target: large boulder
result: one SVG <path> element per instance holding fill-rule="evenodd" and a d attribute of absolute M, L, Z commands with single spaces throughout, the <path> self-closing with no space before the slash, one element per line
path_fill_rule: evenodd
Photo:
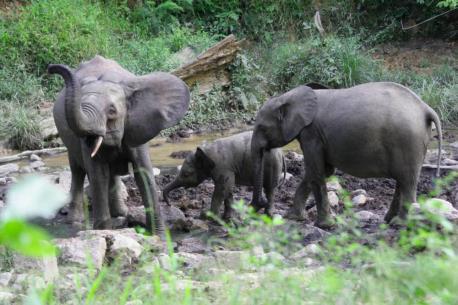
<path fill-rule="evenodd" d="M 84 268 L 88 268 L 92 264 L 97 270 L 101 269 L 106 256 L 107 244 L 105 238 L 96 236 L 85 238 L 78 237 L 63 239 L 55 239 L 54 241 L 60 252 L 58 257 L 59 265 L 68 266 L 76 266 Z"/>
<path fill-rule="evenodd" d="M 8 175 L 12 173 L 18 172 L 19 170 L 19 165 L 15 163 L 7 163 L 9 164 L 0 165 L 0 177 L 3 177 Z"/>
<path fill-rule="evenodd" d="M 51 282 L 58 277 L 59 273 L 56 256 L 53 255 L 44 257 L 29 257 L 14 253 L 13 256 L 13 266 L 16 273 L 36 273 L 41 276 L 47 282 Z"/>

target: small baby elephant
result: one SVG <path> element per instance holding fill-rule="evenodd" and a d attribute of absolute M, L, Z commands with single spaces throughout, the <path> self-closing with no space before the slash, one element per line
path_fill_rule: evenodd
<path fill-rule="evenodd" d="M 215 215 L 219 215 L 219 211 L 222 203 L 224 200 L 224 209 L 223 220 L 230 220 L 232 210 L 233 196 L 232 192 L 235 185 L 253 186 L 253 166 L 251 158 L 251 146 L 252 130 L 238 134 L 217 140 L 197 148 L 193 154 L 188 155 L 183 164 L 179 173 L 175 179 L 165 187 L 163 191 L 164 201 L 169 204 L 168 195 L 170 191 L 180 187 L 196 187 L 207 178 L 211 178 L 214 181 L 215 187 L 211 202 L 211 212 Z M 264 173 L 263 186 L 267 198 L 268 204 L 265 211 L 268 216 L 272 214 L 274 192 L 279 183 L 280 178 L 283 169 L 285 178 L 286 172 L 286 168 L 283 154 L 281 148 L 277 148 L 266 152 L 263 161 Z"/>

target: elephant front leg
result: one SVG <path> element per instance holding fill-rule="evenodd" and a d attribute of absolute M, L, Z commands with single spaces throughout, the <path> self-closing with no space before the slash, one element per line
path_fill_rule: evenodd
<path fill-rule="evenodd" d="M 103 164 L 95 163 L 91 168 L 89 175 L 91 187 L 92 200 L 91 205 L 92 203 L 93 225 L 94 229 L 112 229 L 111 217 L 109 207 L 108 197 L 109 189 L 109 167 L 107 164 Z"/>
<path fill-rule="evenodd" d="M 164 238 L 165 236 L 165 226 L 163 220 L 162 214 L 160 209 L 157 191 L 157 187 L 155 181 L 151 162 L 148 153 L 147 145 L 144 148 L 134 152 L 133 164 L 135 180 L 141 195 L 145 209 L 146 221 L 146 229 L 152 233 Z"/>
<path fill-rule="evenodd" d="M 327 190 L 326 185 L 324 180 L 320 181 L 314 182 L 312 184 L 313 191 L 315 198 L 317 206 L 317 219 L 315 225 L 320 228 L 327 229 L 332 228 L 335 224 L 335 223 L 330 214 L 330 206 L 329 201 L 327 195 Z"/>
<path fill-rule="evenodd" d="M 230 217 L 231 211 L 232 209 L 231 204 L 228 200 L 232 195 L 232 189 L 234 185 L 235 181 L 234 175 L 220 175 L 215 181 L 215 189 L 212 198 L 210 210 L 211 213 L 216 216 L 219 216 L 219 213 L 222 203 L 225 202 L 225 211 L 223 215 L 223 219 L 226 217 Z M 228 203 L 230 206 L 227 206 Z"/>
<path fill-rule="evenodd" d="M 122 182 L 119 176 L 115 175 L 110 175 L 109 192 L 109 205 L 111 217 L 126 216 L 128 212 L 128 209 L 124 201 L 122 190 Z"/>
<path fill-rule="evenodd" d="M 71 174 L 71 187 L 70 191 L 71 195 L 71 201 L 69 205 L 68 222 L 73 223 L 79 224 L 83 223 L 84 219 L 83 201 L 84 195 L 84 180 L 86 175 L 85 171 L 74 162 L 70 160 Z"/>

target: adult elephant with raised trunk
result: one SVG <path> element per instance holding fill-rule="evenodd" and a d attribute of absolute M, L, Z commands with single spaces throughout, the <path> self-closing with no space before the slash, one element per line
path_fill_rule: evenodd
<path fill-rule="evenodd" d="M 438 115 L 414 93 L 409 89 L 399 84 L 388 82 L 373 82 L 345 89 L 314 90 L 306 86 L 301 86 L 267 101 L 257 113 L 251 149 L 256 171 L 252 203 L 258 209 L 264 206 L 262 198 L 261 183 L 263 175 L 262 161 L 264 152 L 270 149 L 283 146 L 295 139 L 299 140 L 304 156 L 305 176 L 296 190 L 293 206 L 288 214 L 305 218 L 305 201 L 312 190 L 318 207 L 316 225 L 325 228 L 333 225 L 330 213 L 325 178 L 333 174 L 335 168 L 360 178 L 377 177 L 393 178 L 397 181 L 394 197 L 385 218 L 388 223 L 397 215 L 401 218 L 405 218 L 409 202 L 416 202 L 416 186 L 428 144 L 431 138 L 431 122 L 435 123 L 439 137 L 439 155 L 437 167 L 437 175 L 439 171 L 441 144 L 441 125 Z"/>
<path fill-rule="evenodd" d="M 126 216 L 127 208 L 119 193 L 120 175 L 128 174 L 128 163 L 132 164 L 136 181 L 142 197 L 145 208 L 147 230 L 160 235 L 164 232 L 164 223 L 161 215 L 147 142 L 164 129 L 174 125 L 183 117 L 188 108 L 190 97 L 188 88 L 185 83 L 178 78 L 168 73 L 157 72 L 142 76 L 137 76 L 124 69 L 114 61 L 96 55 L 92 60 L 82 63 L 75 71 L 64 65 L 48 65 L 48 73 L 61 75 L 65 82 L 65 88 L 60 92 L 54 107 L 54 119 L 60 136 L 68 149 L 68 157 L 72 175 L 71 186 L 71 197 L 69 217 L 73 223 L 84 221 L 83 204 L 83 184 L 86 174 L 89 178 L 92 194 L 92 210 L 95 229 L 111 229 L 111 217 Z"/>

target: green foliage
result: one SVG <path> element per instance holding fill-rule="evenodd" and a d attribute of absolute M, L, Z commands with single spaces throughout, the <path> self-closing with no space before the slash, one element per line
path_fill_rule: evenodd
<path fill-rule="evenodd" d="M 280 43 L 277 47 L 273 48 L 271 53 L 267 55 L 266 61 L 272 63 L 266 73 L 271 75 L 270 83 L 275 92 L 282 92 L 303 84 L 311 82 L 317 82 L 335 88 L 346 87 L 372 80 L 374 71 L 375 62 L 361 51 L 361 47 L 357 39 L 343 38 L 342 39 L 331 36 L 323 40 L 317 37 L 313 37 L 309 39 L 292 43 Z"/>
<path fill-rule="evenodd" d="M 4 108 L 0 110 L 0 114 L 2 118 L 0 125 L 0 137 L 8 139 L 9 145 L 13 148 L 21 150 L 34 149 L 42 148 L 43 145 L 41 132 L 37 120 L 37 115 L 33 108 L 23 105 L 18 102 L 13 100 L 14 101 L 0 101 L 4 104 Z"/>

